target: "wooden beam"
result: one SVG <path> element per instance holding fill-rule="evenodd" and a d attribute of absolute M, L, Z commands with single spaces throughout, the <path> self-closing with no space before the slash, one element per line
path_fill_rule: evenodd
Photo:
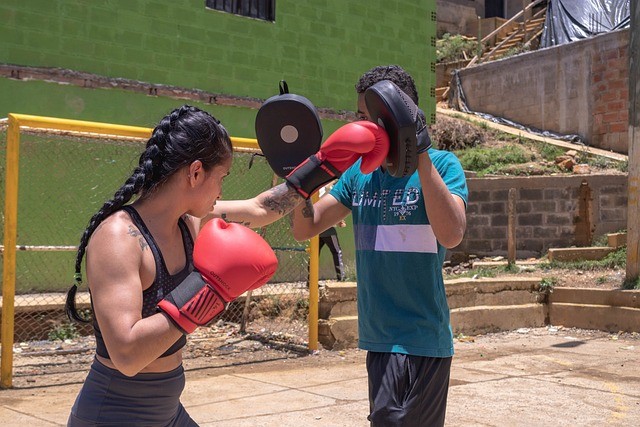
<path fill-rule="evenodd" d="M 640 51 L 640 8 L 635 1 L 631 1 L 631 16 L 629 52 L 629 160 L 628 185 L 627 224 L 627 248 L 626 281 L 636 281 L 640 275 L 640 226 L 638 222 L 640 215 L 640 202 L 638 196 L 640 181 Z"/>

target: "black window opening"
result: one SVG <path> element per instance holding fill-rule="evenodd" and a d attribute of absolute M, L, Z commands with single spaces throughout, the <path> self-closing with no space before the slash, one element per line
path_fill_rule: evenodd
<path fill-rule="evenodd" d="M 242 16 L 268 21 L 275 22 L 275 0 L 205 0 L 205 4 L 207 8 Z"/>

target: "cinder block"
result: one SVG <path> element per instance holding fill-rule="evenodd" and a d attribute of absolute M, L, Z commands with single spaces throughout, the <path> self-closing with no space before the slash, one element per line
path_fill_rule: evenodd
<path fill-rule="evenodd" d="M 604 257 L 615 250 L 611 247 L 577 247 L 575 248 L 552 248 L 548 250 L 548 257 L 549 261 L 565 261 L 592 260 L 599 260 L 604 258 Z"/>

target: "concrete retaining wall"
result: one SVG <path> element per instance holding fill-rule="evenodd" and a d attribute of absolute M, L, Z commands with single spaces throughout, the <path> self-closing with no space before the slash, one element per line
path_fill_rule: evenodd
<path fill-rule="evenodd" d="M 461 81 L 469 109 L 505 118 L 528 126 L 563 134 L 579 134 L 588 145 L 621 153 L 628 153 L 628 65 L 629 29 L 624 29 L 567 44 L 538 50 L 501 60 L 486 63 L 460 70 Z M 450 97 L 456 92 L 451 90 Z"/>
<path fill-rule="evenodd" d="M 630 290 L 606 290 L 575 288 L 557 288 L 549 297 L 549 315 L 553 324 L 589 329 L 595 329 L 613 332 L 623 331 L 628 332 L 640 332 L 640 291 Z"/>
<path fill-rule="evenodd" d="M 492 332 L 539 327 L 550 325 L 608 331 L 640 332 L 640 291 L 557 288 L 550 293 L 543 292 L 540 286 L 541 278 L 513 278 L 504 279 L 460 279 L 445 281 L 445 285 L 451 313 L 451 323 L 454 334 L 474 335 Z M 356 295 L 356 283 L 327 282 L 321 291 L 320 302 L 319 341 L 326 348 L 335 350 L 356 347 L 358 338 Z"/>

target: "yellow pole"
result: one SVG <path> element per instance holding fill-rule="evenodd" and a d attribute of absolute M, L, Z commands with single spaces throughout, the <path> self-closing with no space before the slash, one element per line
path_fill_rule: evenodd
<path fill-rule="evenodd" d="M 259 148 L 259 146 L 257 142 L 257 139 L 253 138 L 252 138 L 231 137 L 231 139 L 234 149 L 237 148 L 242 148 L 255 149 Z"/>
<path fill-rule="evenodd" d="M 102 134 L 110 134 L 122 136 L 145 138 L 149 138 L 153 129 L 143 127 L 120 125 L 106 123 L 54 118 L 50 117 L 26 115 L 22 114 L 12 114 L 19 122 L 19 126 L 25 126 L 37 128 L 42 128 L 71 131 L 84 132 L 92 132 Z"/>
<path fill-rule="evenodd" d="M 17 211 L 18 197 L 19 155 L 19 142 L 20 138 L 19 127 L 19 121 L 14 115 L 8 114 L 8 121 L 6 159 L 5 192 L 4 221 L 3 287 L 1 337 L 0 384 L 1 388 L 12 388 L 13 341 L 14 335 L 14 305 L 16 270 Z"/>
<path fill-rule="evenodd" d="M 310 350 L 318 350 L 318 328 L 319 306 L 319 236 L 317 235 L 310 239 L 309 246 L 309 251 L 310 255 L 309 262 L 309 313 L 308 318 L 309 340 L 308 346 Z M 318 199 L 317 193 L 312 196 L 312 201 L 315 203 Z"/>
<path fill-rule="evenodd" d="M 43 128 L 67 131 L 86 132 L 143 138 L 148 138 L 151 136 L 153 129 L 144 127 L 122 125 L 118 125 L 107 123 L 85 121 L 19 114 L 12 114 L 19 122 L 19 126 L 26 126 L 36 128 Z M 243 148 L 256 149 L 259 147 L 255 138 L 230 137 L 234 147 Z"/>

